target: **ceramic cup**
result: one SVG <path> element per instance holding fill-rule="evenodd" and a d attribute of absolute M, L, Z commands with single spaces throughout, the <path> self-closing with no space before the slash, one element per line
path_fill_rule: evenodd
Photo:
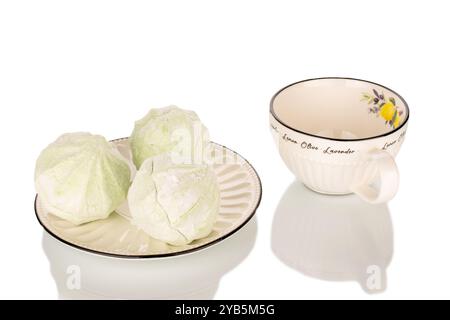
<path fill-rule="evenodd" d="M 357 79 L 332 77 L 305 80 L 291 84 L 278 91 L 271 100 L 270 111 L 270 126 L 281 156 L 287 166 L 301 182 L 314 191 L 327 194 L 343 194 L 354 193 L 370 203 L 380 203 L 388 201 L 394 197 L 397 191 L 399 182 L 399 174 L 394 158 L 402 145 L 407 127 L 409 112 L 408 104 L 399 94 L 388 88 L 372 82 Z"/>

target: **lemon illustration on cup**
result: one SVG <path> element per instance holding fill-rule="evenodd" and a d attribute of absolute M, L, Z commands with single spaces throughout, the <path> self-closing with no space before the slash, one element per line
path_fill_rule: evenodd
<path fill-rule="evenodd" d="M 390 101 L 383 104 L 380 109 L 380 115 L 387 121 L 391 121 L 393 118 L 396 112 L 396 108 L 394 104 Z"/>
<path fill-rule="evenodd" d="M 370 105 L 369 109 L 369 113 L 373 113 L 380 117 L 384 119 L 386 124 L 394 128 L 398 127 L 400 123 L 402 112 L 397 108 L 395 99 L 392 97 L 385 99 L 384 93 L 379 93 L 377 90 L 373 89 L 373 95 L 368 93 L 362 93 L 362 101 L 366 101 Z"/>

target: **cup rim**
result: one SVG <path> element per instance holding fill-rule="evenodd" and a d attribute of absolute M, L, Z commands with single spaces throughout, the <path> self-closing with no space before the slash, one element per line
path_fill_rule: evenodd
<path fill-rule="evenodd" d="M 406 125 L 409 119 L 410 111 L 409 107 L 407 103 L 403 97 L 395 91 L 383 85 L 370 81 L 362 79 L 347 77 L 318 77 L 298 81 L 290 84 L 282 88 L 275 93 L 272 97 L 270 101 L 270 113 L 279 123 L 288 128 L 296 132 L 307 135 L 313 137 L 327 140 L 338 141 L 344 141 L 348 142 L 353 141 L 361 141 L 374 139 L 384 137 L 392 134 L 396 132 L 402 128 Z M 406 117 L 402 124 L 398 127 L 390 131 L 388 131 L 382 134 L 363 138 L 353 138 L 348 139 L 342 138 L 334 138 L 322 136 L 306 132 L 292 127 L 288 125 L 279 118 L 276 114 L 274 110 L 274 101 L 278 96 L 282 92 L 292 86 L 302 83 L 318 80 L 334 80 L 332 79 L 343 80 L 350 80 L 362 82 L 375 85 L 390 91 L 398 97 L 402 101 L 405 106 L 406 112 Z"/>

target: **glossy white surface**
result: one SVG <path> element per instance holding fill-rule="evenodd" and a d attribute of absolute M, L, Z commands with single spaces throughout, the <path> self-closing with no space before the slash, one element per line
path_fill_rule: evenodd
<path fill-rule="evenodd" d="M 52 275 L 58 289 L 59 298 L 64 299 L 213 299 L 222 276 L 238 265 L 250 252 L 254 244 L 257 231 L 257 223 L 254 217 L 248 224 L 231 237 L 212 247 L 187 255 L 158 259 L 142 259 L 138 260 L 114 258 L 88 253 L 63 244 L 44 231 L 42 243 L 44 251 L 49 261 Z"/>
<path fill-rule="evenodd" d="M 82 130 L 104 134 L 108 139 L 129 136 L 134 122 L 152 106 L 163 106 L 173 103 L 196 111 L 210 130 L 211 138 L 240 152 L 254 165 L 263 182 L 263 199 L 257 213 L 258 233 L 254 248 L 241 264 L 222 277 L 215 299 L 331 298 L 350 299 L 449 298 L 450 269 L 449 158 L 448 144 L 450 112 L 448 97 L 450 66 L 450 46 L 447 40 L 450 23 L 446 1 L 378 1 L 376 5 L 368 1 L 226 1 L 171 1 L 148 2 L 84 1 L 70 2 L 40 1 L 0 1 L 0 97 L 2 146 L 0 191 L 2 204 L 0 283 L 0 298 L 32 298 L 55 299 L 58 295 L 42 245 L 42 229 L 35 220 L 32 203 L 35 193 L 33 185 L 34 163 L 41 149 L 63 132 Z M 307 78 L 329 75 L 350 76 L 369 79 L 391 87 L 403 95 L 411 107 L 410 124 L 404 144 L 396 160 L 400 169 L 401 181 L 398 195 L 388 204 L 394 232 L 394 254 L 387 270 L 388 286 L 382 294 L 367 295 L 356 282 L 330 282 L 308 277 L 282 263 L 273 253 L 271 247 L 272 221 L 281 198 L 295 178 L 279 158 L 268 127 L 268 109 L 271 95 L 285 84 Z"/>
<path fill-rule="evenodd" d="M 387 285 L 387 277 L 386 270 L 391 260 L 393 253 L 393 231 L 389 209 L 386 204 L 372 205 L 365 202 L 354 195 L 332 196 L 319 194 L 308 189 L 301 182 L 294 182 L 287 188 L 276 209 L 272 229 L 271 243 L 273 252 L 283 262 L 292 268 L 315 278 L 333 281 L 357 281 L 367 293 L 376 293 L 385 290 Z M 373 272 L 379 277 L 376 282 L 371 281 L 370 276 Z"/>

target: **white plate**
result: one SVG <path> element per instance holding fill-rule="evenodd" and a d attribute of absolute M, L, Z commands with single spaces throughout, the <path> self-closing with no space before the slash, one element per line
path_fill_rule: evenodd
<path fill-rule="evenodd" d="M 211 233 L 205 238 L 197 240 L 188 245 L 180 246 L 172 246 L 152 238 L 134 226 L 125 218 L 128 214 L 126 205 L 119 208 L 120 215 L 114 211 L 107 219 L 95 221 L 77 226 L 53 215 L 42 206 L 37 194 L 35 201 L 35 210 L 38 220 L 45 230 L 57 239 L 73 247 L 94 253 L 126 258 L 149 258 L 164 257 L 185 254 L 208 247 L 221 241 L 230 236 L 246 224 L 255 213 L 261 199 L 261 182 L 256 172 L 248 162 L 234 151 L 214 143 L 214 163 L 213 168 L 216 173 L 220 190 L 220 207 L 218 219 Z M 131 154 L 127 137 L 112 141 L 123 155 L 130 159 Z"/>

